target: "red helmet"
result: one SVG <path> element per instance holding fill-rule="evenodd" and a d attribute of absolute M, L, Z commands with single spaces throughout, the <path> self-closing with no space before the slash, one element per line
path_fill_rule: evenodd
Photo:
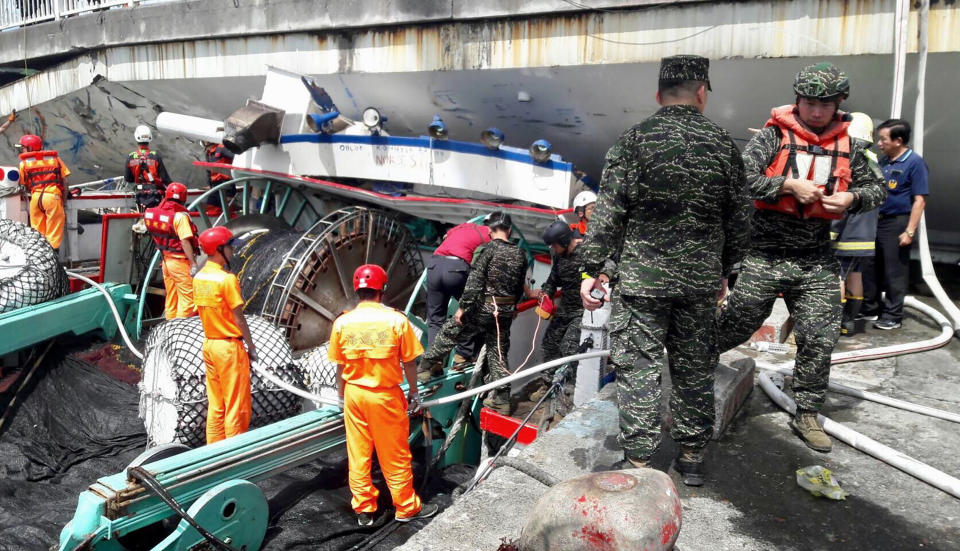
<path fill-rule="evenodd" d="M 202 249 L 208 256 L 215 254 L 219 248 L 229 243 L 234 237 L 232 232 L 224 226 L 218 226 L 206 230 L 201 233 L 199 237 L 199 242 Z"/>
<path fill-rule="evenodd" d="M 374 289 L 379 291 L 383 291 L 387 283 L 387 275 L 383 268 L 378 265 L 372 264 L 366 264 L 357 268 L 354 274 L 353 281 L 355 291 L 364 288 Z"/>
<path fill-rule="evenodd" d="M 19 145 L 28 152 L 41 151 L 43 147 L 43 140 L 37 135 L 28 134 L 22 136 L 19 141 Z"/>
<path fill-rule="evenodd" d="M 165 199 L 172 199 L 180 202 L 181 203 L 185 203 L 187 196 L 187 189 L 184 184 L 177 182 L 172 182 L 167 187 L 165 193 Z"/>

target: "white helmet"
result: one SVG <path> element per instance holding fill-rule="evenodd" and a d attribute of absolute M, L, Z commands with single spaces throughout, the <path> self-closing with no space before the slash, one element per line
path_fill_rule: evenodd
<path fill-rule="evenodd" d="M 153 138 L 152 133 L 149 127 L 145 125 L 140 125 L 136 127 L 134 135 L 135 141 L 138 143 L 150 143 Z"/>
<path fill-rule="evenodd" d="M 573 205 L 574 209 L 582 208 L 592 203 L 597 202 L 597 195 L 591 191 L 587 190 L 579 193 L 574 197 L 573 201 Z"/>
<path fill-rule="evenodd" d="M 874 124 L 872 118 L 864 112 L 854 112 L 850 114 L 851 120 L 848 129 L 848 133 L 850 137 L 857 138 L 872 143 L 874 142 L 873 137 Z"/>

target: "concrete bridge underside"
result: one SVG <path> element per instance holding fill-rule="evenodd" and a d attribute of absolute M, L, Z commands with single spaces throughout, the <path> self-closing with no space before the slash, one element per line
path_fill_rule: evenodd
<path fill-rule="evenodd" d="M 246 2 L 203 0 L 107 11 L 0 34 L 0 67 L 41 67 L 41 72 L 0 87 L 0 114 L 14 108 L 25 113 L 0 140 L 0 147 L 13 162 L 12 144 L 25 130 L 42 134 L 86 180 L 118 174 L 137 123 L 153 124 L 158 111 L 165 110 L 221 119 L 260 92 L 267 65 L 317 76 L 345 116 L 357 118 L 364 107 L 376 106 L 388 117 L 387 130 L 396 135 L 421 135 L 434 114 L 441 114 L 456 139 L 475 140 L 488 125 L 504 130 L 508 144 L 524 147 L 541 136 L 553 142 L 555 151 L 598 178 L 604 153 L 621 132 L 656 110 L 654 96 L 658 62 L 662 56 L 693 52 L 710 57 L 713 89 L 707 113 L 741 141 L 750 138 L 748 128 L 762 125 L 773 106 L 791 102 L 793 73 L 810 62 L 829 58 L 849 73 L 853 92 L 845 107 L 886 119 L 891 105 L 895 2 L 891 0 L 812 0 L 749 2 L 705 2 L 510 0 L 481 3 L 459 0 L 420 2 L 261 0 Z M 960 123 L 954 100 L 960 88 L 960 7 L 942 0 L 932 6 L 929 21 L 925 154 L 932 171 L 934 200 L 928 205 L 933 242 L 960 245 L 960 235 L 952 218 L 960 193 L 955 184 L 960 178 L 954 134 Z M 199 185 L 203 175 L 188 164 L 201 153 L 199 145 L 183 138 L 159 135 L 155 146 L 167 156 L 173 177 Z M 917 56 L 908 56 L 904 117 L 912 118 Z M 916 13 L 910 18 L 911 51 L 916 51 Z M 531 101 L 517 101 L 520 91 L 528 93 Z"/>

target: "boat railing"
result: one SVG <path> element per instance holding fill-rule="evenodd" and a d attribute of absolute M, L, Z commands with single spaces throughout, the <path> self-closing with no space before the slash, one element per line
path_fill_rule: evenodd
<path fill-rule="evenodd" d="M 76 15 L 109 9 L 130 8 L 142 4 L 160 2 L 170 2 L 178 0 L 0 0 L 0 31 L 7 29 L 26 26 L 47 21 L 55 21 Z"/>

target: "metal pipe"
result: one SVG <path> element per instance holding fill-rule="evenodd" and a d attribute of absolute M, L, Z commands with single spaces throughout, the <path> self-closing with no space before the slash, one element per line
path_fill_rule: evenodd
<path fill-rule="evenodd" d="M 156 126 L 161 131 L 193 139 L 214 143 L 221 143 L 224 135 L 224 122 L 216 120 L 168 112 L 162 112 L 157 115 Z"/>

